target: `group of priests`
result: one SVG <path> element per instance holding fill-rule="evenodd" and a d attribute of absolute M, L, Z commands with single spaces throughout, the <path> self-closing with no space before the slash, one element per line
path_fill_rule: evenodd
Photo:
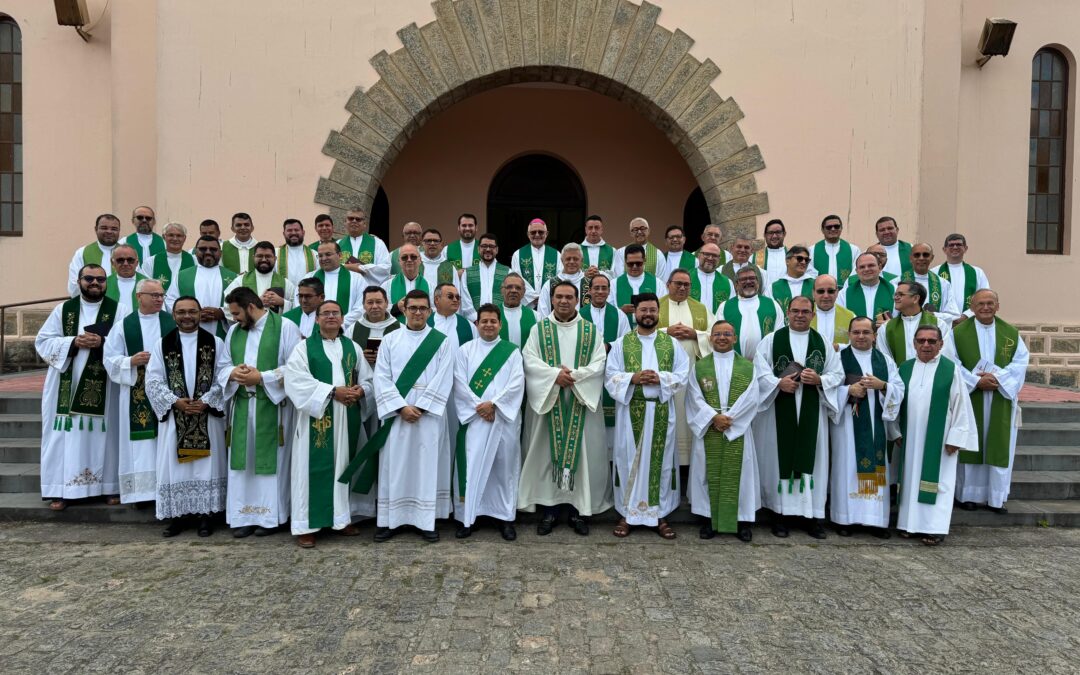
<path fill-rule="evenodd" d="M 998 317 L 999 301 L 982 270 L 964 261 L 968 243 L 960 233 L 945 238 L 946 262 L 933 269 L 933 246 L 901 241 L 895 218 L 878 219 L 877 242 L 863 251 L 843 239 L 841 218 L 827 215 L 817 244 L 786 246 L 782 221 L 766 224 L 764 249 L 737 237 L 723 250 L 721 228 L 709 225 L 696 252 L 687 251 L 684 228 L 667 227 L 664 250 L 652 245 L 646 219 L 631 220 L 627 246 L 607 245 L 600 216 L 586 219 L 584 241 L 553 248 L 542 219 L 527 224 L 528 243 L 501 264 L 497 234 L 479 234 L 475 215 L 459 216 L 456 240 L 445 245 L 440 231 L 407 222 L 395 251 L 368 232 L 365 211 L 350 209 L 340 239 L 328 214 L 315 219 L 318 241 L 307 242 L 301 221 L 284 221 L 281 246 L 256 238 L 249 214 L 234 214 L 225 241 L 215 220 L 202 221 L 193 247 L 182 224 L 170 222 L 157 235 L 154 211 L 145 205 L 132 212 L 133 232 L 121 241 L 120 219 L 108 213 L 95 219 L 95 240 L 75 251 L 68 271 L 71 299 L 56 307 L 36 339 L 37 351 L 49 366 L 43 402 L 42 495 L 55 510 L 86 496 L 155 509 L 169 537 L 192 525 L 208 537 L 220 512 L 238 538 L 290 529 L 301 547 L 313 547 L 320 529 L 356 536 L 358 520 L 375 517 L 377 542 L 409 529 L 437 542 L 436 519 L 456 518 L 460 538 L 487 521 L 513 541 L 517 511 L 541 510 L 536 532 L 546 536 L 564 520 L 577 534 L 589 534 L 589 517 L 614 507 L 620 517 L 612 534 L 626 538 L 635 527 L 651 528 L 667 540 L 677 535 L 666 519 L 687 497 L 704 539 L 728 532 L 747 542 L 760 507 L 770 510 L 773 535 L 786 537 L 795 524 L 824 539 L 826 513 L 842 537 L 861 529 L 887 537 L 894 500 L 900 533 L 937 545 L 948 531 L 953 505 L 1006 511 L 1015 441 L 1017 398 L 1029 357 L 1016 329 Z"/>

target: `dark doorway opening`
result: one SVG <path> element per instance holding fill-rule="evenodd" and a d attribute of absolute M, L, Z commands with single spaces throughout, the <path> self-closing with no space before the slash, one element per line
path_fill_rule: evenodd
<path fill-rule="evenodd" d="M 700 187 L 693 190 L 688 197 L 684 206 L 683 221 L 684 233 L 686 237 L 685 246 L 687 250 L 696 250 L 701 244 L 701 236 L 706 226 L 710 224 L 711 218 L 706 200 Z"/>
<path fill-rule="evenodd" d="M 373 234 L 389 245 L 390 239 L 389 205 L 387 195 L 381 186 L 380 186 L 373 202 L 369 216 L 369 233 Z"/>
<path fill-rule="evenodd" d="M 541 218 L 546 222 L 549 231 L 548 244 L 558 249 L 570 241 L 581 242 L 584 238 L 584 225 L 587 203 L 584 187 L 573 169 L 555 157 L 539 154 L 531 154 L 514 159 L 502 167 L 493 179 L 489 189 L 487 209 L 487 226 L 480 229 L 495 233 L 499 239 L 499 260 L 509 263 L 514 251 L 528 244 L 527 225 L 533 218 Z"/>

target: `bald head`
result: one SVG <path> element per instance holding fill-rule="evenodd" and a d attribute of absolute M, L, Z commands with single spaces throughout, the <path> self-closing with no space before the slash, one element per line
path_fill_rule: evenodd
<path fill-rule="evenodd" d="M 831 310 L 835 305 L 838 294 L 838 283 L 835 277 L 827 274 L 817 276 L 814 282 L 814 302 L 818 309 L 825 311 Z"/>

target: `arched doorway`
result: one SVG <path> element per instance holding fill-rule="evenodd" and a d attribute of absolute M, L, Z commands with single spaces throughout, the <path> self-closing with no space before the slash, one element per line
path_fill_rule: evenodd
<path fill-rule="evenodd" d="M 548 244 L 560 249 L 566 242 L 582 240 L 584 233 L 584 221 L 586 214 L 586 196 L 582 182 L 570 166 L 555 157 L 542 154 L 529 154 L 510 161 L 497 172 L 490 185 L 487 203 L 487 230 L 496 233 L 500 241 L 500 257 L 508 262 L 514 251 L 528 244 L 527 225 L 534 218 L 541 218 L 547 223 L 549 231 Z"/>
<path fill-rule="evenodd" d="M 371 210 L 369 217 L 369 232 L 374 235 L 377 236 L 385 242 L 389 241 L 390 231 L 390 210 L 388 198 L 382 187 L 380 186 L 372 203 Z"/>
<path fill-rule="evenodd" d="M 693 190 L 686 200 L 683 211 L 683 226 L 686 237 L 686 246 L 688 250 L 696 250 L 701 240 L 701 236 L 706 226 L 711 223 L 711 219 L 708 206 L 701 188 L 699 187 Z"/>

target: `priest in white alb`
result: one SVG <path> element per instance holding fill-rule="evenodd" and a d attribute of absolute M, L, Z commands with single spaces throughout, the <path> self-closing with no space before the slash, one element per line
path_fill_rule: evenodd
<path fill-rule="evenodd" d="M 521 275 L 526 282 L 525 304 L 534 308 L 541 288 L 553 278 L 562 273 L 559 251 L 546 243 L 548 236 L 548 229 L 544 220 L 535 217 L 528 223 L 527 232 L 529 243 L 513 253 L 510 265 L 511 270 Z"/>
<path fill-rule="evenodd" d="M 162 235 L 166 249 L 143 260 L 140 270 L 146 277 L 160 281 L 166 291 L 181 270 L 195 267 L 197 263 L 193 255 L 184 249 L 187 233 L 185 226 L 178 222 L 170 222 L 163 228 Z"/>
<path fill-rule="evenodd" d="M 255 292 L 261 299 L 266 309 L 278 314 L 292 310 L 296 304 L 296 286 L 282 273 L 277 270 L 277 251 L 269 241 L 260 241 L 254 247 L 252 257 L 253 267 L 244 274 L 236 277 L 225 289 L 226 296 L 236 288 L 245 287 Z"/>
<path fill-rule="evenodd" d="M 296 291 L 297 306 L 281 314 L 283 318 L 296 324 L 299 329 L 301 338 L 305 339 L 316 331 L 316 311 L 318 307 L 324 300 L 324 289 L 322 284 L 319 280 L 309 277 L 300 281 Z"/>
<path fill-rule="evenodd" d="M 181 270 L 167 290 L 165 304 L 166 310 L 171 311 L 176 300 L 183 296 L 193 297 L 199 302 L 201 309 L 201 328 L 220 338 L 224 338 L 228 325 L 226 310 L 224 300 L 225 290 L 237 276 L 220 263 L 222 251 L 220 242 L 212 236 L 204 235 L 196 242 L 195 253 L 198 263 L 196 267 Z"/>
<path fill-rule="evenodd" d="M 577 244 L 572 242 L 565 245 L 560 256 L 560 263 L 558 275 L 546 281 L 539 289 L 536 305 L 536 313 L 538 318 L 545 318 L 550 315 L 552 306 L 551 297 L 551 288 L 560 281 L 566 281 L 576 284 L 579 290 L 579 307 L 583 307 L 588 304 L 588 278 L 582 269 L 582 248 Z M 529 299 L 527 294 L 526 303 Z"/>
<path fill-rule="evenodd" d="M 519 275 L 512 272 L 505 277 L 502 286 L 502 295 L 503 299 L 500 337 L 511 342 L 520 350 L 524 345 L 536 324 L 538 319 L 537 314 L 533 309 L 522 304 L 525 293 L 525 280 Z"/>
<path fill-rule="evenodd" d="M 735 352 L 753 361 L 759 343 L 768 335 L 777 329 L 784 326 L 785 316 L 779 305 L 771 298 L 760 293 L 758 271 L 750 267 L 745 267 L 735 273 L 736 279 L 735 285 L 736 295 L 725 302 L 717 313 L 717 318 L 722 318 L 732 324 L 738 337 Z"/>
<path fill-rule="evenodd" d="M 814 279 L 813 292 L 814 296 L 815 314 L 810 327 L 818 331 L 827 344 L 832 344 L 834 349 L 838 351 L 849 342 L 848 327 L 855 315 L 845 308 L 836 303 L 839 288 L 836 280 L 831 274 L 820 274 Z"/>

